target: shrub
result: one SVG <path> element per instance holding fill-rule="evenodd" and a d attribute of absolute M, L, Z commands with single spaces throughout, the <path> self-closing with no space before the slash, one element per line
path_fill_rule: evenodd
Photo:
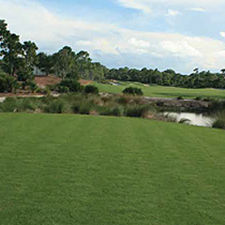
<path fill-rule="evenodd" d="M 3 73 L 1 73 L 0 76 L 0 92 L 12 92 L 12 91 L 17 89 L 18 88 L 18 84 L 17 80 L 13 77 Z"/>
<path fill-rule="evenodd" d="M 225 118 L 219 118 L 213 123 L 212 127 L 215 128 L 221 129 L 225 129 Z"/>
<path fill-rule="evenodd" d="M 223 109 L 222 111 L 218 111 L 215 115 L 216 119 L 212 125 L 213 128 L 224 129 L 225 129 L 225 112 Z"/>
<path fill-rule="evenodd" d="M 80 92 L 82 91 L 82 87 L 78 81 L 74 79 L 64 79 L 66 80 L 62 80 L 57 86 L 57 91 L 61 93 L 76 92 Z"/>
<path fill-rule="evenodd" d="M 90 95 L 85 97 L 88 97 L 88 101 L 93 105 L 99 106 L 103 106 L 105 104 L 103 100 L 97 95 Z"/>
<path fill-rule="evenodd" d="M 99 112 L 100 115 L 104 115 L 115 116 L 123 116 L 124 112 L 124 108 L 123 107 L 118 105 L 119 106 L 105 106 L 100 109 Z"/>
<path fill-rule="evenodd" d="M 177 99 L 178 100 L 183 100 L 183 97 L 182 96 L 178 96 Z"/>
<path fill-rule="evenodd" d="M 127 106 L 126 111 L 126 116 L 131 117 L 141 117 L 143 116 L 149 111 L 150 107 L 149 105 L 136 105 L 132 106 Z"/>
<path fill-rule="evenodd" d="M 86 115 L 90 114 L 90 112 L 92 109 L 92 104 L 88 102 L 82 102 L 84 103 L 78 102 L 74 104 L 73 103 L 72 110 L 73 112 L 77 114 L 82 114 Z"/>
<path fill-rule="evenodd" d="M 201 101 L 202 99 L 202 97 L 196 97 L 195 100 L 197 101 Z"/>
<path fill-rule="evenodd" d="M 125 89 L 124 88 L 123 93 L 126 94 L 137 95 L 142 96 L 143 94 L 143 93 L 142 89 L 133 87 L 129 87 Z"/>
<path fill-rule="evenodd" d="M 112 95 L 106 95 L 108 96 L 103 96 L 102 95 L 101 100 L 105 103 L 112 101 L 113 97 Z"/>
<path fill-rule="evenodd" d="M 159 107 L 164 107 L 165 103 L 163 102 L 158 102 L 155 104 Z"/>
<path fill-rule="evenodd" d="M 3 104 L 2 102 L 0 105 L 0 111 L 3 112 L 14 112 L 17 108 L 17 101 L 19 101 L 15 98 L 6 98 L 6 99 Z"/>
<path fill-rule="evenodd" d="M 123 95 L 121 97 L 120 95 L 117 99 L 117 102 L 120 104 L 128 104 L 131 100 L 133 96 Z"/>
<path fill-rule="evenodd" d="M 21 98 L 21 99 L 17 101 L 17 112 L 22 112 L 33 111 L 37 108 L 36 107 L 35 101 L 38 99 L 26 98 Z"/>
<path fill-rule="evenodd" d="M 213 102 L 213 99 L 209 97 L 205 98 L 204 97 L 203 101 L 208 102 Z"/>
<path fill-rule="evenodd" d="M 32 93 L 36 92 L 38 89 L 38 87 L 36 83 L 32 81 L 29 83 L 29 88 Z"/>
<path fill-rule="evenodd" d="M 99 92 L 99 91 L 98 87 L 92 85 L 88 85 L 86 86 L 85 87 L 84 92 L 88 94 L 98 94 Z"/>
<path fill-rule="evenodd" d="M 66 86 L 61 86 L 59 85 L 57 89 L 58 92 L 61 93 L 69 93 L 70 92 L 70 88 Z"/>
<path fill-rule="evenodd" d="M 225 110 L 225 101 L 224 100 L 222 101 L 216 100 L 218 101 L 214 100 L 216 101 L 210 102 L 209 106 L 209 110 L 212 112 L 223 112 L 221 111 Z"/>
<path fill-rule="evenodd" d="M 26 98 L 7 98 L 4 103 L 1 103 L 1 107 L 0 111 L 5 112 L 21 112 L 34 111 L 36 109 L 37 105 L 38 99 Z"/>
<path fill-rule="evenodd" d="M 118 102 L 120 104 L 126 104 L 124 105 L 129 104 L 142 104 L 144 103 L 142 98 L 138 96 L 126 95 L 121 95 L 123 96 L 116 97 L 116 102 Z"/>
<path fill-rule="evenodd" d="M 48 105 L 47 104 L 44 108 L 44 112 L 47 113 L 63 113 L 63 110 L 64 106 L 63 102 L 56 100 L 54 101 Z"/>
<path fill-rule="evenodd" d="M 43 91 L 43 94 L 49 96 L 51 95 L 51 90 L 47 87 L 45 87 Z"/>

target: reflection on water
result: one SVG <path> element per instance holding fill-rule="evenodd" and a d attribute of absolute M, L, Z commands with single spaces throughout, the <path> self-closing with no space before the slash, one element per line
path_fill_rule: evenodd
<path fill-rule="evenodd" d="M 208 127 L 212 127 L 213 121 L 214 123 L 214 118 L 212 117 L 202 115 L 204 114 L 188 113 L 179 113 L 169 112 L 165 112 L 165 115 L 168 115 L 176 118 L 178 123 L 180 120 L 187 119 L 190 121 L 189 124 L 192 125 Z"/>

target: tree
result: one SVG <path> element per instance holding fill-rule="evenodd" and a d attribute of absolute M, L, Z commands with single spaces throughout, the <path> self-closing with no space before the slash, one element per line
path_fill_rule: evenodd
<path fill-rule="evenodd" d="M 22 56 L 20 56 L 20 64 L 17 70 L 17 76 L 20 81 L 24 82 L 23 87 L 30 84 L 34 78 L 33 71 L 37 61 L 37 57 L 36 52 L 38 48 L 35 43 L 34 43 L 30 41 L 26 41 L 22 46 Z"/>
<path fill-rule="evenodd" d="M 54 54 L 53 56 L 54 64 L 54 70 L 57 75 L 58 76 L 63 78 L 64 79 L 66 78 L 67 74 L 71 73 L 71 71 L 75 70 L 75 56 L 76 56 L 75 52 L 73 52 L 71 48 L 67 46 L 66 46 L 59 50 L 59 52 Z"/>
<path fill-rule="evenodd" d="M 4 20 L 0 20 L 0 57 L 3 56 L 4 51 L 6 50 L 5 41 L 7 39 L 10 34 L 10 33 L 7 29 L 7 25 Z"/>
<path fill-rule="evenodd" d="M 8 30 L 7 29 L 7 25 L 4 20 L 0 20 L 0 54 L 3 58 L 1 67 L 2 67 L 4 71 L 14 77 L 19 76 L 19 79 L 23 80 L 25 80 L 20 77 L 25 76 L 27 78 L 28 74 L 32 75 L 33 67 L 35 65 L 36 59 L 36 52 L 37 48 L 36 44 L 30 41 L 24 42 L 25 43 L 21 45 L 19 35 L 12 33 Z"/>
<path fill-rule="evenodd" d="M 3 57 L 2 67 L 4 71 L 12 76 L 15 76 L 18 69 L 19 68 L 23 50 L 22 45 L 20 42 L 19 37 L 19 36 L 13 33 L 12 33 L 8 30 L 7 29 L 7 25 L 4 20 L 0 20 L 0 56 Z"/>
<path fill-rule="evenodd" d="M 78 52 L 75 58 L 75 66 L 76 70 L 80 77 L 84 78 L 85 79 L 92 79 L 92 73 L 91 75 L 90 70 L 94 68 L 93 67 L 91 68 L 92 64 L 91 66 L 91 61 L 92 61 L 88 52 L 84 51 L 79 51 L 81 52 Z"/>
<path fill-rule="evenodd" d="M 52 55 L 48 55 L 43 52 L 40 52 L 37 56 L 36 66 L 41 70 L 41 71 L 46 73 L 46 75 L 48 75 L 54 72 L 54 63 Z"/>
<path fill-rule="evenodd" d="M 23 51 L 22 45 L 19 40 L 19 36 L 15 34 L 10 34 L 4 41 L 2 44 L 3 47 L 1 52 L 3 56 L 3 69 L 4 69 L 6 73 L 10 74 L 10 75 L 15 77 L 16 75 L 16 73 L 19 68 L 21 64 L 22 59 Z"/>
<path fill-rule="evenodd" d="M 37 62 L 37 56 L 36 52 L 38 49 L 38 48 L 35 43 L 30 41 L 26 41 L 26 43 L 25 41 L 22 47 L 23 47 L 23 54 L 25 61 L 26 65 L 31 68 L 33 69 L 34 65 L 35 66 Z"/>

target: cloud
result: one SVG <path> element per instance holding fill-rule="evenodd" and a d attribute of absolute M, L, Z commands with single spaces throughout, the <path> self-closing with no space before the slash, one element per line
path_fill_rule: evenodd
<path fill-rule="evenodd" d="M 150 47 L 150 43 L 146 41 L 138 39 L 134 37 L 135 38 L 130 38 L 128 41 L 128 43 L 132 45 L 133 46 L 140 48 L 143 48 Z"/>
<path fill-rule="evenodd" d="M 188 10 L 192 11 L 201 12 L 205 12 L 207 11 L 203 8 L 189 8 Z"/>
<path fill-rule="evenodd" d="M 182 13 L 180 11 L 169 9 L 166 14 L 166 16 L 175 16 L 182 15 Z"/>
<path fill-rule="evenodd" d="M 80 40 L 76 42 L 78 44 L 76 45 L 85 46 L 91 46 L 92 44 L 90 41 Z"/>
<path fill-rule="evenodd" d="M 223 4 L 224 4 L 224 0 L 177 0 L 169 0 L 171 1 L 165 0 L 117 0 L 118 3 L 122 6 L 128 8 L 130 8 L 143 11 L 143 12 L 148 13 L 154 11 L 155 6 L 167 7 L 170 6 L 179 6 L 183 8 L 185 6 L 190 7 L 190 10 L 194 11 L 198 11 L 201 12 L 205 11 L 205 8 L 212 7 L 217 7 Z"/>
<path fill-rule="evenodd" d="M 225 44 L 223 41 L 202 37 L 193 37 L 176 33 L 138 31 L 136 30 L 122 28 L 115 24 L 111 24 L 99 22 L 88 22 L 84 17 L 83 19 L 75 17 L 71 19 L 66 19 L 51 12 L 38 2 L 31 0 L 6 0 L 0 0 L 0 14 L 2 18 L 6 19 L 10 29 L 14 32 L 21 35 L 22 40 L 32 40 L 36 42 L 40 48 L 40 51 L 46 51 L 51 54 L 66 45 L 70 46 L 76 51 L 85 50 L 89 51 L 94 61 L 100 61 L 108 66 L 118 67 L 127 65 L 131 67 L 158 67 L 165 70 L 168 67 L 173 67 L 181 72 L 186 72 L 190 71 L 196 66 L 207 69 L 219 69 L 224 66 L 225 56 L 224 52 Z M 221 32 L 221 35 L 225 35 L 225 32 Z"/>
<path fill-rule="evenodd" d="M 176 56 L 183 57 L 200 57 L 202 56 L 201 52 L 192 46 L 187 43 L 187 41 L 179 41 L 175 42 L 169 41 L 164 41 L 160 44 L 162 48 L 163 49 L 167 52 L 166 53 L 172 54 Z"/>
<path fill-rule="evenodd" d="M 148 14 L 152 11 L 151 10 L 147 3 L 145 1 L 129 0 L 118 0 L 119 4 L 123 6 L 124 7 L 132 9 L 140 10 Z"/>
<path fill-rule="evenodd" d="M 221 37 L 225 38 L 225 32 L 220 32 Z"/>

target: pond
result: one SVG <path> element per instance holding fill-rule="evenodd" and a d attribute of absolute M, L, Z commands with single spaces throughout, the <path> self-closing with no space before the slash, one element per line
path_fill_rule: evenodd
<path fill-rule="evenodd" d="M 166 112 L 163 114 L 176 118 L 177 122 L 179 122 L 181 120 L 185 119 L 189 120 L 188 124 L 192 125 L 208 127 L 212 127 L 212 125 L 215 119 L 212 117 L 201 114 L 193 113 L 188 113 L 184 112 L 180 113 L 174 112 Z"/>

